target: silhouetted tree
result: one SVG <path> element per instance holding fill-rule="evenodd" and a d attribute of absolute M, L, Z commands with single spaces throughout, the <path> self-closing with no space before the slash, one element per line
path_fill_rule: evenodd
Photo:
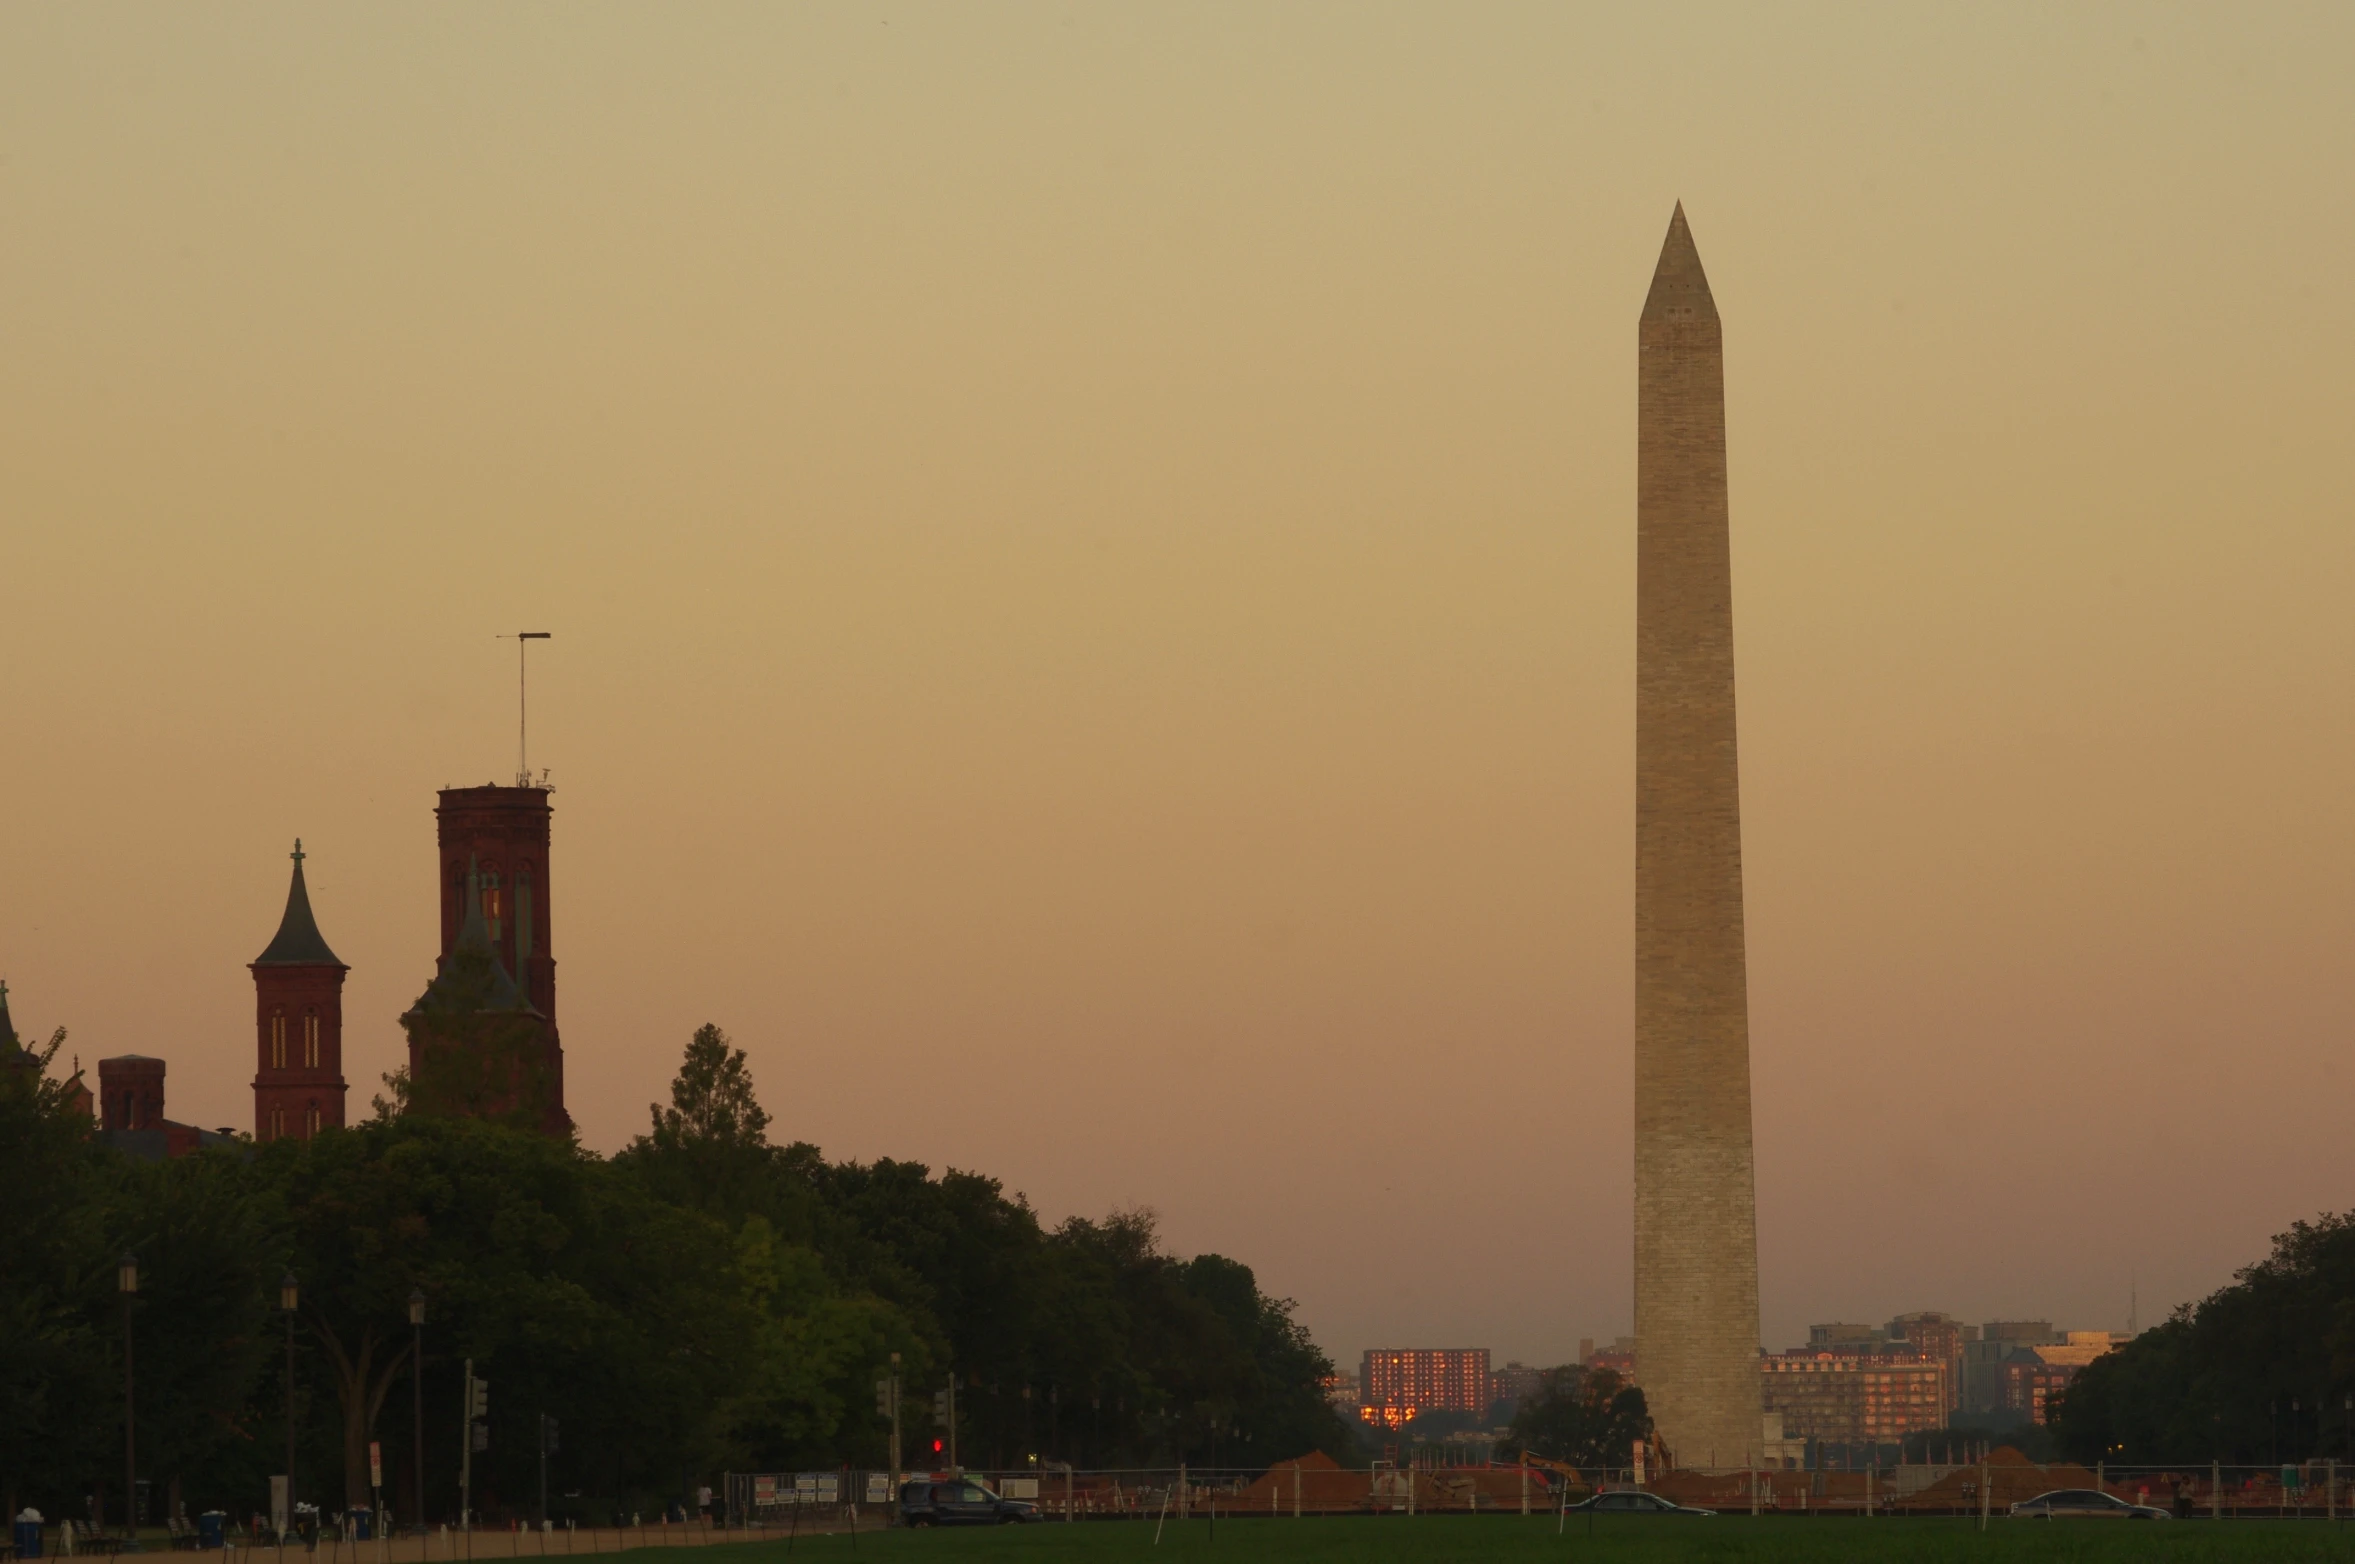
<path fill-rule="evenodd" d="M 2060 1447 L 2078 1460 L 2268 1462 L 2351 1455 L 2346 1397 L 2355 1391 L 2355 1212 L 2301 1221 L 2274 1239 L 2270 1256 L 2238 1272 L 2234 1282 L 2081 1369 L 2047 1413 Z"/>
<path fill-rule="evenodd" d="M 1579 1467 L 1618 1467 L 1628 1464 L 1634 1443 L 1648 1438 L 1653 1428 L 1642 1390 L 1625 1383 L 1614 1370 L 1567 1365 L 1543 1371 L 1536 1391 L 1519 1404 L 1505 1446 L 1512 1452 L 1524 1451 Z"/>

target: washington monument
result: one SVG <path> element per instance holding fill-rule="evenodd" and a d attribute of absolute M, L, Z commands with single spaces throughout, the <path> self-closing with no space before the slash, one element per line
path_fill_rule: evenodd
<path fill-rule="evenodd" d="M 1681 1467 L 1738 1466 L 1754 1460 L 1762 1436 L 1758 1302 L 1721 324 L 1680 204 L 1671 222 L 1639 323 L 1635 1092 L 1635 1371 L 1670 1457 Z"/>

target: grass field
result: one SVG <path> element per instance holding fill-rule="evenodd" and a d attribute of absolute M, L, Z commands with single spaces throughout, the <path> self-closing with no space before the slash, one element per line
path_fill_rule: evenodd
<path fill-rule="evenodd" d="M 1598 1519 L 1591 1533 L 1576 1519 L 1558 1536 L 1554 1517 L 1492 1516 L 1221 1521 L 1170 1522 L 1156 1547 L 1152 1523 L 1130 1522 L 859 1534 L 855 1558 L 900 1564 L 931 1560 L 1066 1560 L 1073 1564 L 1155 1564 L 1182 1559 L 1273 1561 L 1444 1564 L 1455 1560 L 1558 1561 L 1562 1564 L 1635 1564 L 1687 1560 L 1798 1564 L 1802 1561 L 1921 1561 L 1925 1564 L 2008 1564 L 2012 1561 L 2131 1561 L 2135 1564 L 2235 1564 L 2239 1561 L 2355 1560 L 2355 1533 L 2318 1522 L 2159 1523 L 1994 1521 L 1985 1535 L 1960 1520 L 1751 1517 Z M 832 1563 L 854 1558 L 853 1540 L 844 1534 L 703 1550 L 641 1550 L 628 1555 L 634 1564 L 782 1564 L 787 1557 Z"/>

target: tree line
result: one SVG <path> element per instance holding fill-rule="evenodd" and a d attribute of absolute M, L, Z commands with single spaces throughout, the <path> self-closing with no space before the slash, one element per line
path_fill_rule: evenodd
<path fill-rule="evenodd" d="M 1216 1255 L 1170 1255 L 1142 1211 L 1049 1225 L 992 1177 L 907 1162 L 830 1162 L 809 1144 L 773 1144 L 741 1050 L 708 1025 L 690 1041 L 668 1105 L 624 1151 L 603 1159 L 567 1138 L 394 1099 L 357 1127 L 150 1164 L 115 1154 L 46 1070 L 64 1034 L 0 1065 L 0 1453 L 0 1502 L 82 1517 L 103 1489 L 108 1519 L 120 1523 L 125 1326 L 117 1257 L 135 1253 L 141 1279 L 129 1309 L 139 1473 L 156 1484 L 150 1508 L 263 1510 L 270 1476 L 283 1468 L 289 1391 L 280 1280 L 295 1279 L 293 1403 L 296 1497 L 330 1510 L 371 1501 L 369 1446 L 381 1450 L 385 1499 L 401 1520 L 454 1518 L 466 1422 L 462 1364 L 489 1382 L 488 1448 L 473 1456 L 475 1509 L 494 1517 L 536 1514 L 542 1420 L 556 1432 L 547 1465 L 551 1513 L 590 1521 L 679 1502 L 722 1472 L 887 1467 L 893 1454 L 874 1388 L 898 1354 L 904 1468 L 933 1464 L 933 1392 L 956 1380 L 958 1453 L 967 1466 L 1003 1469 L 1065 1460 L 1081 1468 L 1205 1461 L 1263 1465 L 1320 1448 L 1346 1461 L 1356 1448 L 1321 1388 L 1332 1363 L 1245 1264 Z"/>
<path fill-rule="evenodd" d="M 2278 1463 L 2355 1456 L 2355 1212 L 2298 1222 L 2274 1239 L 2268 1257 L 2237 1272 L 2234 1282 L 2080 1369 L 2048 1414 L 2056 1443 L 2076 1460 L 2121 1463 Z"/>

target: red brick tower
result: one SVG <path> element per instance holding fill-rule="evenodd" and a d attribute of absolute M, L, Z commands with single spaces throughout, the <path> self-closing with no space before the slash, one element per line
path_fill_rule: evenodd
<path fill-rule="evenodd" d="M 99 1060 L 99 1087 L 100 1128 L 110 1131 L 161 1130 L 164 1126 L 164 1098 L 166 1063 L 162 1059 L 132 1054 Z"/>
<path fill-rule="evenodd" d="M 256 986 L 258 1070 L 254 1081 L 257 1143 L 288 1136 L 308 1138 L 325 1128 L 344 1126 L 346 1085 L 341 1072 L 341 990 L 348 969 L 326 945 L 311 911 L 302 865 L 305 855 L 296 840 L 290 891 L 280 929 L 266 950 L 250 966 Z"/>
<path fill-rule="evenodd" d="M 570 1122 L 563 1112 L 563 1058 L 557 1022 L 549 861 L 551 833 L 550 790 L 544 786 L 484 786 L 441 790 L 436 811 L 440 853 L 441 953 L 450 956 L 465 925 L 470 871 L 479 878 L 481 911 L 497 961 L 513 977 L 534 1010 L 544 1018 L 548 1067 L 555 1094 L 556 1129 Z"/>

